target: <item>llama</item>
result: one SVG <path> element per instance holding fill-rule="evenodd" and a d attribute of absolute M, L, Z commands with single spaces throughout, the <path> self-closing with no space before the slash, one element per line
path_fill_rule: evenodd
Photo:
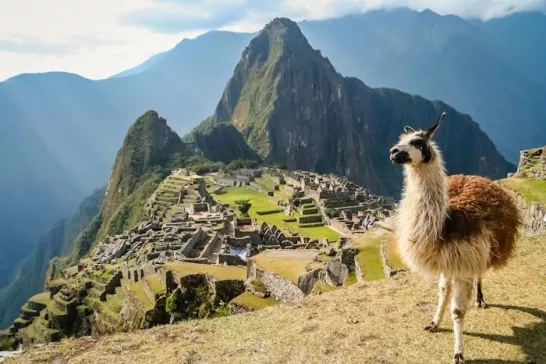
<path fill-rule="evenodd" d="M 433 125 L 426 130 L 415 130 L 409 126 L 405 127 L 397 145 L 390 149 L 390 158 L 393 163 L 403 165 L 404 175 L 404 188 L 396 216 L 396 232 L 399 251 L 403 261 L 411 270 L 424 276 L 438 279 L 439 293 L 438 306 L 432 321 L 425 329 L 431 332 L 437 331 L 446 309 L 447 302 L 451 299 L 451 313 L 454 335 L 454 363 L 464 364 L 462 335 L 465 315 L 468 309 L 474 283 L 476 286 L 476 305 L 485 308 L 482 290 L 482 276 L 491 268 L 496 269 L 504 266 L 513 254 L 518 230 L 521 220 L 517 207 L 509 194 L 499 185 L 484 177 L 465 175 L 455 175 L 447 177 L 442 156 L 436 144 L 432 139 L 446 113 L 444 112 Z"/>

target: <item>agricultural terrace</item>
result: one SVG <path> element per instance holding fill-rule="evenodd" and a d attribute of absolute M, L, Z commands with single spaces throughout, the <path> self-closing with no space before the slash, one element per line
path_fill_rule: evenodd
<path fill-rule="evenodd" d="M 284 220 L 290 220 L 288 216 L 282 212 L 260 215 L 256 212 L 262 211 L 266 211 L 278 209 L 278 206 L 266 195 L 250 188 L 242 187 L 226 187 L 223 194 L 212 194 L 215 199 L 223 203 L 228 203 L 235 207 L 235 201 L 248 199 L 252 205 L 249 211 L 249 215 L 260 223 L 264 222 L 269 225 L 276 225 L 277 228 L 287 230 L 293 233 L 297 233 L 315 239 L 327 238 L 329 242 L 334 242 L 338 241 L 340 236 L 338 233 L 326 226 L 310 227 L 300 227 L 297 221 L 293 222 L 289 222 Z M 264 180 L 264 177 L 258 180 Z"/>

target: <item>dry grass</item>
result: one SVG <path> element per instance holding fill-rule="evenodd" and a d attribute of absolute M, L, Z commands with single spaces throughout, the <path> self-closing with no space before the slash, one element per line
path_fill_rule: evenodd
<path fill-rule="evenodd" d="M 317 296 L 311 296 L 293 304 L 269 307 L 257 312 L 225 318 L 189 322 L 178 325 L 159 327 L 144 331 L 121 334 L 96 339 L 88 338 L 68 340 L 29 351 L 22 357 L 8 360 L 7 363 L 113 363 L 253 363 L 384 363 L 423 364 L 447 363 L 451 359 L 453 340 L 450 319 L 446 318 L 439 333 L 427 333 L 422 329 L 431 319 L 436 304 L 436 284 L 406 273 L 387 280 L 355 285 Z M 472 363 L 493 364 L 525 363 L 532 360 L 536 363 L 546 363 L 546 301 L 543 296 L 546 283 L 546 237 L 524 240 L 518 245 L 517 258 L 501 272 L 493 272 L 484 280 L 484 295 L 491 308 L 484 310 L 473 309 L 468 313 L 465 329 L 466 358 Z"/>
<path fill-rule="evenodd" d="M 174 275 L 185 276 L 195 274 L 208 274 L 220 280 L 236 279 L 245 280 L 247 275 L 246 272 L 246 267 L 236 266 L 224 266 L 205 264 L 190 263 L 186 262 L 174 261 L 176 262 L 168 262 L 165 264 L 165 268 L 172 271 Z"/>
<path fill-rule="evenodd" d="M 267 250 L 251 258 L 257 265 L 259 267 L 269 272 L 278 274 L 288 279 L 293 283 L 297 284 L 299 276 L 307 270 L 307 267 L 313 260 L 317 256 L 318 252 L 313 250 Z"/>

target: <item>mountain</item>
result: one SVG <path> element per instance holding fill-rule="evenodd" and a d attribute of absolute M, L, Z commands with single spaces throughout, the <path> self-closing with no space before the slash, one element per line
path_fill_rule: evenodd
<path fill-rule="evenodd" d="M 543 64 L 546 64 L 546 50 L 542 45 L 546 44 L 546 14 L 539 12 L 523 12 L 511 14 L 502 18 L 497 18 L 486 21 L 476 20 L 473 22 L 505 49 L 513 65 L 526 74 L 528 78 L 533 80 L 544 87 L 546 87 L 546 69 Z"/>
<path fill-rule="evenodd" d="M 48 233 L 41 236 L 38 243 L 17 269 L 15 277 L 8 286 L 0 289 L 0 328 L 9 326 L 13 320 L 18 314 L 21 307 L 30 296 L 43 289 L 47 270 L 51 259 L 59 255 L 70 254 L 74 247 L 74 242 L 80 233 L 92 220 L 98 213 L 104 196 L 105 188 L 96 190 L 80 204 L 75 214 L 70 218 L 59 221 Z"/>
<path fill-rule="evenodd" d="M 431 101 L 393 89 L 372 89 L 358 79 L 344 77 L 335 70 L 329 60 L 311 47 L 297 25 L 289 19 L 277 18 L 267 25 L 250 43 L 243 53 L 210 121 L 218 124 L 231 123 L 264 161 L 284 163 L 291 169 L 313 170 L 322 173 L 331 172 L 344 175 L 379 194 L 400 195 L 401 175 L 389 162 L 388 150 L 395 143 L 405 124 L 423 129 L 444 110 L 450 115 L 435 138 L 444 152 L 449 172 L 479 174 L 495 178 L 502 177 L 516 168 L 502 157 L 488 137 L 470 117 L 439 101 Z M 205 156 L 208 151 L 202 146 Z"/>
<path fill-rule="evenodd" d="M 193 129 L 184 139 L 189 142 L 196 145 L 203 153 L 206 158 L 214 161 L 218 161 L 227 164 L 234 160 L 249 160 L 260 161 L 258 153 L 249 146 L 242 135 L 238 131 L 233 124 L 226 122 L 216 122 L 213 118 L 209 118 Z"/>
<path fill-rule="evenodd" d="M 170 173 L 171 168 L 182 163 L 183 159 L 192 153 L 190 149 L 181 139 L 167 124 L 166 119 L 160 117 L 156 111 L 149 110 L 137 119 L 129 129 L 124 141 L 116 157 L 106 192 L 106 196 L 101 211 L 102 226 L 98 234 L 99 236 L 112 235 L 120 232 L 147 218 L 142 212 L 134 207 L 143 206 L 145 201 L 157 187 L 165 175 Z"/>
<path fill-rule="evenodd" d="M 452 15 L 441 16 L 429 10 L 419 12 L 407 9 L 373 11 L 330 20 L 302 22 L 301 28 L 311 44 L 326 54 L 337 69 L 345 75 L 358 77 L 374 87 L 391 87 L 432 99 L 439 99 L 472 116 L 497 146 L 503 155 L 513 162 L 517 161 L 519 151 L 542 143 L 546 138 L 546 117 L 542 111 L 541 105 L 546 97 L 546 85 L 537 81 L 544 72 L 539 54 L 544 54 L 543 22 L 535 22 L 542 25 L 520 33 L 520 29 L 526 29 L 524 22 L 516 23 L 501 19 L 486 22 L 481 26 Z M 527 62 L 514 62 L 514 57 Z M 532 70 L 527 65 L 532 63 L 536 64 Z"/>
<path fill-rule="evenodd" d="M 165 51 L 154 55 L 146 60 L 142 63 L 132 68 L 113 75 L 111 78 L 117 78 L 135 75 L 144 71 L 151 67 L 169 53 L 170 49 L 169 51 Z"/>

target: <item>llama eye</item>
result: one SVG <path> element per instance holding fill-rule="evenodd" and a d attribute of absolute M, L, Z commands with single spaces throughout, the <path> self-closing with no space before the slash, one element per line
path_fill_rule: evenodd
<path fill-rule="evenodd" d="M 418 149 L 423 149 L 424 145 L 424 142 L 421 140 L 413 140 L 415 141 L 411 141 L 410 144 L 411 145 Z"/>

